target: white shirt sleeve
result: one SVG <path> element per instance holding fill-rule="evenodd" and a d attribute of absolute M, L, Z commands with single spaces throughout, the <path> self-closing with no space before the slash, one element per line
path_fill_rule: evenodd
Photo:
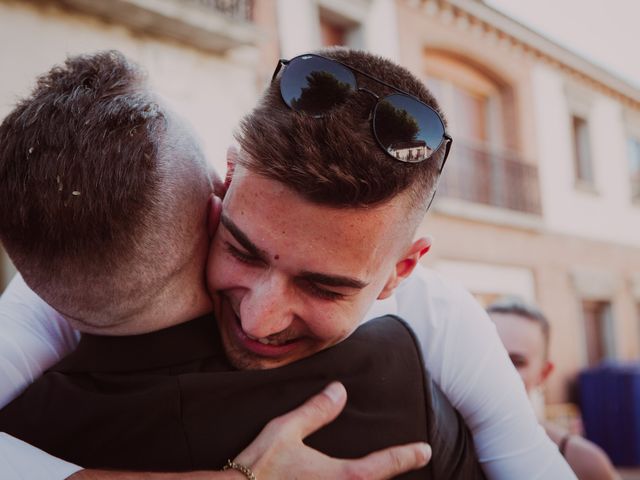
<path fill-rule="evenodd" d="M 82 468 L 56 458 L 42 451 L 4 433 L 0 432 L 0 472 L 2 480 L 63 480 L 82 469 Z"/>
<path fill-rule="evenodd" d="M 0 409 L 20 394 L 46 370 L 75 348 L 79 339 L 79 334 L 54 310 L 35 294 L 26 284 L 21 276 L 17 275 L 0 298 Z M 81 468 L 55 458 L 39 450 L 4 433 L 0 433 L 0 478 L 5 479 L 38 479 L 63 480 Z"/>
<path fill-rule="evenodd" d="M 576 479 L 575 475 L 560 454 L 555 444 L 549 439 L 537 420 L 526 395 L 522 381 L 513 367 L 492 323 L 486 313 L 470 294 L 461 287 L 419 266 L 414 273 L 398 288 L 392 302 L 386 300 L 374 306 L 369 316 L 389 313 L 398 315 L 410 324 L 420 343 L 428 370 L 454 407 L 460 412 L 472 433 L 478 458 L 487 477 L 493 480 L 511 480 L 516 478 L 537 479 Z"/>

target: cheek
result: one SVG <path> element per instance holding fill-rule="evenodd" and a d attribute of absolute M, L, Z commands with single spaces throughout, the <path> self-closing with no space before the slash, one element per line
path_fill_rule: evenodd
<path fill-rule="evenodd" d="M 360 318 L 354 305 L 349 305 L 337 303 L 332 305 L 327 304 L 323 302 L 314 303 L 312 309 L 308 309 L 305 316 L 307 325 L 316 338 L 322 339 L 328 344 L 335 344 L 349 336 L 358 326 L 360 322 Z"/>
<path fill-rule="evenodd" d="M 322 306 L 319 313 L 320 320 L 325 324 L 325 329 L 330 330 L 331 336 L 335 339 L 341 340 L 353 333 L 363 321 L 366 314 L 375 300 L 377 293 L 376 287 L 369 286 L 354 297 L 344 302 L 339 302 L 331 306 Z M 331 319 L 331 322 L 326 322 L 327 317 Z"/>
<path fill-rule="evenodd" d="M 529 366 L 519 369 L 518 371 L 527 389 L 528 390 L 535 387 L 536 382 L 534 377 L 534 373 L 533 369 Z"/>

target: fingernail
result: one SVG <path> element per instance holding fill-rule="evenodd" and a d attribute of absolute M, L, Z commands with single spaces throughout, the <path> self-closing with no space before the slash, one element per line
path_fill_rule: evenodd
<path fill-rule="evenodd" d="M 337 403 L 343 398 L 345 391 L 343 386 L 338 382 L 334 382 L 325 388 L 324 392 L 330 399 L 333 403 Z"/>
<path fill-rule="evenodd" d="M 421 452 L 423 456 L 423 461 L 425 465 L 429 460 L 430 460 L 432 452 L 432 450 L 429 444 L 423 443 L 420 447 Z"/>

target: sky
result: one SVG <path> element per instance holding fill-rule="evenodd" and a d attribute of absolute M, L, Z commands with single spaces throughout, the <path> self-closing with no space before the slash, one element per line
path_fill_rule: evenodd
<path fill-rule="evenodd" d="M 549 38 L 610 71 L 640 89 L 640 1 L 640 0 L 484 0 L 490 5 Z"/>

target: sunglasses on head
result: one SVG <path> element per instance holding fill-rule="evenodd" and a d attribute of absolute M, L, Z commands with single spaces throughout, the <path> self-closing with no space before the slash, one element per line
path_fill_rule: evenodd
<path fill-rule="evenodd" d="M 280 59 L 272 78 L 272 83 L 280 71 L 285 67 L 280 79 L 280 93 L 285 104 L 294 111 L 303 112 L 317 118 L 322 117 L 333 108 L 345 102 L 351 93 L 363 91 L 370 94 L 377 100 L 373 108 L 371 117 L 373 136 L 386 154 L 399 161 L 415 163 L 429 159 L 446 141 L 446 150 L 438 171 L 442 171 L 452 144 L 452 138 L 446 133 L 444 124 L 440 116 L 433 108 L 409 94 L 362 71 L 337 61 L 314 54 L 304 54 L 289 60 Z M 355 72 L 397 92 L 381 97 L 368 89 L 358 86 Z"/>

